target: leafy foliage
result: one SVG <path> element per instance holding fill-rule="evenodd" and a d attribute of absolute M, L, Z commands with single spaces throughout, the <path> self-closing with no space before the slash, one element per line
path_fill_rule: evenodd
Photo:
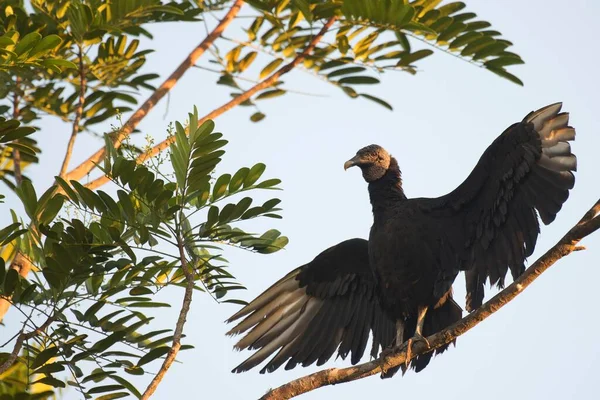
<path fill-rule="evenodd" d="M 12 119 L 8 120 L 0 116 L 0 178 L 8 187 L 15 189 L 15 184 L 11 181 L 14 174 L 14 151 L 19 150 L 22 167 L 25 167 L 30 164 L 38 162 L 37 154 L 39 151 L 36 141 L 29 136 L 36 130 L 28 126 L 22 126 L 18 120 Z M 2 110 L 2 106 L 0 106 L 0 111 Z"/>
<path fill-rule="evenodd" d="M 217 205 L 242 193 L 265 189 L 276 189 L 280 181 L 276 179 L 261 180 L 266 165 L 259 163 L 250 168 L 244 167 L 232 174 L 213 175 L 225 152 L 223 134 L 214 131 L 214 124 L 211 120 L 197 126 L 198 115 L 196 109 L 189 117 L 188 136 L 182 124 L 176 123 L 175 143 L 170 147 L 171 165 L 176 178 L 174 183 L 157 177 L 163 174 L 120 155 L 111 147 L 102 168 L 118 187 L 114 196 L 102 190 L 92 191 L 75 181 L 68 182 L 56 176 L 56 184 L 39 197 L 32 184 L 25 180 L 16 190 L 30 221 L 26 230 L 18 222 L 0 230 L 0 239 L 4 245 L 20 240 L 19 248 L 29 248 L 29 254 L 40 268 L 31 280 L 23 278 L 13 269 L 6 270 L 2 259 L 0 282 L 0 296 L 10 297 L 18 307 L 35 310 L 54 317 L 49 333 L 35 338 L 35 345 L 27 345 L 28 374 L 44 376 L 35 382 L 59 388 L 65 386 L 65 371 L 69 373 L 66 384 L 75 387 L 87 397 L 101 393 L 113 396 L 139 393 L 123 374 L 143 375 L 152 362 L 164 356 L 173 337 L 171 329 L 156 327 L 150 311 L 171 305 L 155 300 L 156 294 L 170 287 L 185 285 L 182 261 L 192 267 L 196 291 L 209 293 L 216 301 L 241 302 L 231 296 L 231 292 L 244 288 L 229 271 L 222 246 L 228 245 L 258 253 L 268 254 L 280 250 L 288 240 L 274 229 L 258 235 L 236 226 L 241 222 L 262 217 L 279 218 L 278 199 L 269 199 L 260 206 L 250 207 L 254 199 L 247 197 L 228 203 L 221 208 Z M 89 219 L 67 218 L 62 210 L 67 202 Z M 0 140 L 16 136 L 5 134 Z"/>
<path fill-rule="evenodd" d="M 440 5 L 442 0 L 371 0 L 293 1 L 253 0 L 249 2 L 258 14 L 247 28 L 247 41 L 230 39 L 236 45 L 221 57 L 218 52 L 213 63 L 221 66 L 218 83 L 235 89 L 231 96 L 236 96 L 244 90 L 241 81 L 257 75 L 262 80 L 294 58 L 306 47 L 318 29 L 318 22 L 335 15 L 339 18 L 334 29 L 335 37 L 319 46 L 303 63 L 304 68 L 340 89 L 351 98 L 361 98 L 373 101 L 391 110 L 390 103 L 362 91 L 369 85 L 378 84 L 382 73 L 392 69 L 417 74 L 417 63 L 433 54 L 435 50 L 451 53 L 472 64 L 486 69 L 518 84 L 523 83 L 505 69 L 509 66 L 524 63 L 518 55 L 506 50 L 512 43 L 502 38 L 499 32 L 491 29 L 488 22 L 477 19 L 474 13 L 465 11 L 466 5 L 460 1 Z M 269 99 L 287 93 L 281 81 L 242 105 L 258 108 L 250 119 L 256 123 L 265 117 L 255 100 Z M 413 49 L 415 42 L 424 43 L 430 47 Z M 250 66 L 260 63 L 263 58 L 267 58 L 259 69 Z"/>

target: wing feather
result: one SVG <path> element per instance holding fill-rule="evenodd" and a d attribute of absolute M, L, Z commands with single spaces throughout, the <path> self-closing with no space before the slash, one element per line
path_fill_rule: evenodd
<path fill-rule="evenodd" d="M 463 252 L 461 268 L 468 271 L 465 276 L 467 285 L 467 310 L 471 311 L 482 304 L 485 280 L 502 287 L 508 269 L 515 279 L 523 272 L 525 259 L 533 253 L 539 231 L 538 214 L 545 225 L 553 221 L 567 199 L 575 180 L 573 172 L 577 170 L 577 158 L 571 151 L 570 141 L 575 140 L 575 130 L 569 126 L 569 114 L 561 111 L 562 103 L 555 103 L 530 113 L 519 123 L 514 124 L 502 133 L 487 149 L 470 175 L 457 189 L 445 196 L 423 202 L 424 208 L 441 216 L 447 216 L 453 239 L 457 241 L 462 239 L 464 244 L 455 243 L 456 248 Z M 456 231 L 456 225 L 461 226 L 462 231 Z M 456 219 L 463 221 L 462 225 L 456 223 Z"/>
<path fill-rule="evenodd" d="M 229 335 L 244 334 L 234 348 L 256 350 L 251 356 L 235 368 L 232 372 L 242 372 L 258 366 L 274 354 L 260 372 L 271 372 L 285 364 L 287 370 L 299 365 L 307 366 L 316 362 L 320 366 L 336 353 L 343 358 L 351 354 L 351 363 L 356 364 L 364 354 L 369 338 L 373 336 L 371 355 L 376 357 L 380 349 L 390 346 L 395 335 L 395 324 L 382 309 L 377 294 L 375 281 L 368 263 L 368 245 L 365 239 L 351 239 L 325 250 L 309 263 L 292 271 L 227 320 L 227 322 L 241 321 L 229 331 Z"/>

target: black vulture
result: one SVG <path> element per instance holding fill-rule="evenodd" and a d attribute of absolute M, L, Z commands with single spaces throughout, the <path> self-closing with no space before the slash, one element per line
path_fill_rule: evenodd
<path fill-rule="evenodd" d="M 352 365 L 360 360 L 372 335 L 371 357 L 378 357 L 379 350 L 401 345 L 406 340 L 421 339 L 452 324 L 462 317 L 462 310 L 452 298 L 452 285 L 459 271 L 465 271 L 467 292 L 466 309 L 471 312 L 483 303 L 485 282 L 502 287 L 509 269 L 514 280 L 524 271 L 524 260 L 533 253 L 539 231 L 538 214 L 545 225 L 553 221 L 573 186 L 576 161 L 568 142 L 575 139 L 575 130 L 568 125 L 568 113 L 561 113 L 561 104 L 557 103 L 528 114 L 521 122 L 511 125 L 488 147 L 467 179 L 451 193 L 438 198 L 407 198 L 403 190 L 400 170 L 397 161 L 378 145 L 368 145 L 343 165 L 345 169 L 358 166 L 367 182 L 374 219 L 368 240 L 350 239 L 325 250 L 312 261 L 292 271 L 231 317 L 228 322 L 244 318 L 228 334 L 247 333 L 234 347 L 258 350 L 232 372 L 243 372 L 255 367 L 276 352 L 260 372 L 272 372 L 286 362 L 286 369 L 313 364 L 321 365 L 335 353 L 344 358 L 350 353 Z M 418 372 L 425 367 L 432 356 L 431 352 L 414 358 L 410 365 Z M 394 375 L 396 368 L 384 373 L 382 377 Z M 437 349 L 436 354 L 444 351 L 447 346 Z"/>

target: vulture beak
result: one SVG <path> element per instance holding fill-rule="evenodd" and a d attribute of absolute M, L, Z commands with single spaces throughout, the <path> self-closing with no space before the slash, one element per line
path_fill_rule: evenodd
<path fill-rule="evenodd" d="M 344 170 L 346 170 L 349 168 L 357 165 L 360 164 L 361 160 L 359 156 L 357 154 L 356 156 L 352 158 L 344 163 Z"/>

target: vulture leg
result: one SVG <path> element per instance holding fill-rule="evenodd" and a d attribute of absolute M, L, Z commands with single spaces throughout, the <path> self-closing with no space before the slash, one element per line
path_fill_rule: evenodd
<path fill-rule="evenodd" d="M 384 349 L 382 351 L 380 354 L 380 358 L 382 373 L 381 375 L 382 379 L 385 378 L 388 371 L 388 369 L 385 364 L 385 359 L 389 356 L 399 351 L 403 348 L 404 340 L 404 336 L 405 324 L 403 320 L 397 320 L 395 325 L 396 331 L 396 337 L 394 345 Z M 395 372 L 392 372 L 388 377 L 392 377 Z M 406 369 L 407 368 L 403 368 L 403 375 Z M 393 368 L 396 369 L 396 367 Z"/>
<path fill-rule="evenodd" d="M 418 337 L 422 337 L 422 332 L 426 314 L 429 307 L 425 306 L 419 306 L 418 308 L 417 327 L 416 325 L 415 336 Z"/>
<path fill-rule="evenodd" d="M 397 321 L 396 322 L 396 347 L 400 347 L 404 342 L 403 335 L 404 337 L 404 322 L 400 320 L 399 320 Z"/>
<path fill-rule="evenodd" d="M 407 341 L 407 351 L 405 364 L 407 368 L 412 356 L 411 351 L 413 342 L 418 341 L 424 341 L 429 349 L 430 345 L 428 341 L 422 334 L 423 327 L 426 315 L 428 308 L 427 306 L 419 306 L 418 309 L 417 322 L 415 331 L 414 336 Z"/>

